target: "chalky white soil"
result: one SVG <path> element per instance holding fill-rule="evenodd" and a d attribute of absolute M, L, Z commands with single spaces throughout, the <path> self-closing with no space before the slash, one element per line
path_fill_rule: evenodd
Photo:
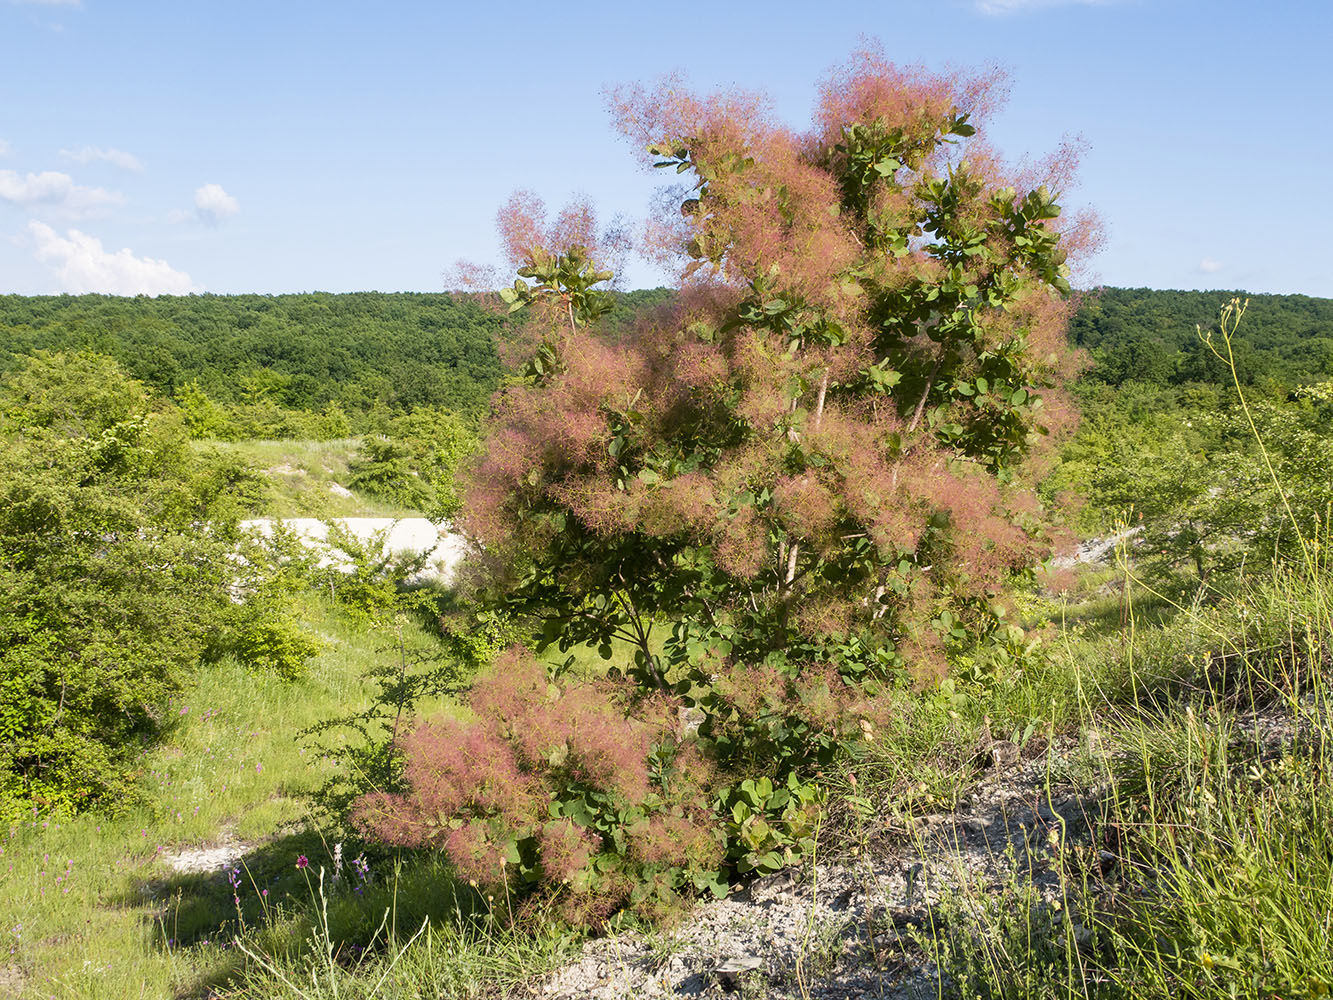
<path fill-rule="evenodd" d="M 452 582 L 458 566 L 466 554 L 467 544 L 463 536 L 450 532 L 447 524 L 436 524 L 422 517 L 399 518 L 344 517 L 327 521 L 315 518 L 255 519 L 241 522 L 241 527 L 271 538 L 277 523 L 296 535 L 306 547 L 321 551 L 320 565 L 350 569 L 350 558 L 328 541 L 330 523 L 336 524 L 363 543 L 379 539 L 383 552 L 397 555 L 426 556 L 426 565 L 407 581 L 412 583 L 434 581 L 447 584 Z"/>
<path fill-rule="evenodd" d="M 951 890 L 965 886 L 976 892 L 1011 884 L 1015 878 L 1031 882 L 1045 899 L 1056 900 L 1064 852 L 1089 840 L 1088 801 L 1071 787 L 1050 785 L 1048 757 L 1009 764 L 1013 757 L 996 752 L 989 774 L 953 813 L 917 817 L 911 830 L 896 832 L 869 857 L 836 861 L 760 879 L 726 900 L 698 906 L 674 931 L 648 937 L 636 934 L 601 938 L 588 945 L 579 961 L 559 971 L 538 988 L 539 995 L 560 1000 L 715 995 L 737 989 L 742 997 L 919 1000 L 938 997 L 938 974 L 912 938 L 939 920 L 938 902 Z M 1054 748 L 1060 753 L 1073 751 L 1073 745 Z"/>

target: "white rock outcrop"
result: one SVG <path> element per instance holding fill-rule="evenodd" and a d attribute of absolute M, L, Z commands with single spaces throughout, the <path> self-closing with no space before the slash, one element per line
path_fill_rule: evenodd
<path fill-rule="evenodd" d="M 241 522 L 241 528 L 271 538 L 278 523 L 309 548 L 320 551 L 320 565 L 351 571 L 351 561 L 348 555 L 329 542 L 330 525 L 334 524 L 363 543 L 372 543 L 378 539 L 384 554 L 422 556 L 426 559 L 424 567 L 407 580 L 413 583 L 435 581 L 447 584 L 452 582 L 457 569 L 467 550 L 467 544 L 463 536 L 449 531 L 447 523 L 436 524 L 422 517 L 394 519 L 390 518 L 347 517 L 325 520 L 314 518 L 254 519 Z"/>

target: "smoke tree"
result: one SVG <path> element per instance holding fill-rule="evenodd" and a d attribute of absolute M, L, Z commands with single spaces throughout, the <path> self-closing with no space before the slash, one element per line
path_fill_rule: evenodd
<path fill-rule="evenodd" d="M 1076 366 L 1063 334 L 1070 307 L 1067 256 L 1088 247 L 1096 232 L 1086 221 L 1064 222 L 1056 198 L 1073 166 L 1067 150 L 1025 171 L 1007 168 L 979 131 L 1000 90 L 997 76 L 942 75 L 893 67 L 873 52 L 857 56 L 822 83 L 811 128 L 801 133 L 779 123 L 761 96 L 729 93 L 698 97 L 673 80 L 612 95 L 619 128 L 671 180 L 641 250 L 680 271 L 678 294 L 625 330 L 601 324 L 623 239 L 598 230 L 589 207 L 576 204 L 547 225 L 538 201 L 518 195 L 501 212 L 501 229 L 519 278 L 501 295 L 528 318 L 519 352 L 526 373 L 498 394 L 484 450 L 467 481 L 463 525 L 478 541 L 493 598 L 539 623 L 544 643 L 593 645 L 614 661 L 619 639 L 633 649 L 633 659 L 611 665 L 631 693 L 625 710 L 665 704 L 679 710 L 681 737 L 700 741 L 715 764 L 719 832 L 735 870 L 778 867 L 808 837 L 809 770 L 873 721 L 877 691 L 900 678 L 930 679 L 946 669 L 949 647 L 984 641 L 997 624 L 993 606 L 1011 576 L 1048 555 L 1054 539 L 1032 482 L 1072 414 L 1060 387 Z"/>
<path fill-rule="evenodd" d="M 1060 385 L 1075 363 L 1062 335 L 1069 305 L 1066 255 L 1087 241 L 1084 229 L 1060 225 L 1055 193 L 1036 176 L 1010 175 L 975 133 L 993 99 L 997 80 L 904 72 L 865 54 L 824 82 L 812 130 L 798 134 L 772 121 L 761 99 L 731 95 L 698 98 L 670 81 L 657 90 L 627 89 L 615 97 L 621 128 L 661 167 L 692 181 L 675 200 L 675 215 L 655 220 L 650 249 L 681 264 L 682 284 L 676 299 L 620 338 L 599 337 L 593 320 L 607 305 L 592 289 L 610 278 L 586 209 L 543 229 L 530 201 L 512 201 L 502 222 L 521 277 L 507 297 L 534 306 L 531 378 L 500 396 L 487 454 L 471 479 L 467 525 L 514 577 L 515 593 L 549 622 L 547 635 L 577 642 L 623 635 L 638 647 L 645 680 L 662 682 L 650 631 L 674 621 L 694 634 L 728 632 L 733 661 L 754 664 L 773 656 L 850 662 L 892 649 L 895 662 L 923 675 L 941 668 L 939 611 L 997 593 L 1007 574 L 1044 556 L 1051 541 L 1031 486 L 1033 469 L 1071 418 Z M 1046 165 L 1054 181 L 1067 180 L 1067 162 Z"/>

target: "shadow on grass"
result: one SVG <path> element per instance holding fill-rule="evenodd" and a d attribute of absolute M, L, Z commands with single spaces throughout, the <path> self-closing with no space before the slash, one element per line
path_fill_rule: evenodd
<path fill-rule="evenodd" d="M 250 950 L 290 964 L 321 953 L 325 943 L 321 915 L 327 913 L 327 936 L 339 964 L 355 964 L 368 955 L 409 939 L 426 922 L 464 927 L 487 919 L 486 902 L 469 886 L 459 883 L 443 859 L 429 852 L 371 851 L 358 844 L 343 848 L 340 866 L 335 860 L 336 846 L 325 842 L 316 832 L 305 831 L 277 838 L 251 850 L 220 870 L 181 873 L 138 881 L 112 904 L 141 906 L 146 895 L 158 902 L 145 916 L 152 948 L 162 952 L 191 949 L 197 957 L 216 951 L 216 959 L 178 995 L 184 998 L 207 998 L 234 984 L 251 962 L 236 944 L 238 939 Z"/>
<path fill-rule="evenodd" d="M 1102 638 L 1122 634 L 1132 618 L 1138 626 L 1161 627 L 1169 625 L 1179 613 L 1180 606 L 1188 605 L 1196 589 L 1193 585 L 1176 582 L 1158 589 L 1157 593 L 1150 592 L 1139 586 L 1132 586 L 1127 592 L 1119 582 L 1099 588 L 1101 592 L 1067 608 L 1065 619 L 1069 626 L 1081 626 L 1091 634 Z"/>

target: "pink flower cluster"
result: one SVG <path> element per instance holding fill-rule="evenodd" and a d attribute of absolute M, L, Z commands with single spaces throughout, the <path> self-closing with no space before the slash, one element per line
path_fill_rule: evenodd
<path fill-rule="evenodd" d="M 656 808 L 674 807 L 676 819 L 660 829 L 669 835 L 640 858 L 661 863 L 672 857 L 702 857 L 697 826 L 708 829 L 702 784 L 709 772 L 691 749 L 680 750 L 676 770 L 689 772 L 670 792 L 654 783 L 647 764 L 654 742 L 670 737 L 671 710 L 631 715 L 621 692 L 609 684 L 575 683 L 560 687 L 548 681 L 544 666 L 528 651 L 516 647 L 499 656 L 488 676 L 475 685 L 470 700 L 472 720 L 441 718 L 423 722 L 402 740 L 409 791 L 401 794 L 375 793 L 361 798 L 353 815 L 363 829 L 382 840 L 405 846 L 441 846 L 464 877 L 484 885 L 503 884 L 514 874 L 508 855 L 519 841 L 533 840 L 540 854 L 543 882 L 553 889 L 568 886 L 581 893 L 593 888 L 589 861 L 606 846 L 599 835 L 568 818 L 550 819 L 552 803 L 576 789 L 591 789 L 610 796 L 620 810 L 646 815 Z M 634 843 L 644 843 L 641 829 Z"/>

